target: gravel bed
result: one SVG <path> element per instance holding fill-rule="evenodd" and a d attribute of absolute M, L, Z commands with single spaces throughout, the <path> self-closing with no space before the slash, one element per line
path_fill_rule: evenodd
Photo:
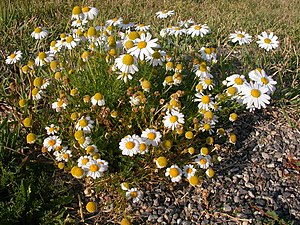
<path fill-rule="evenodd" d="M 200 187 L 191 187 L 185 182 L 179 184 L 175 183 L 149 183 L 142 187 L 144 194 L 143 200 L 136 204 L 130 204 L 126 210 L 133 216 L 137 224 L 180 224 L 184 225 L 195 224 L 261 224 L 271 219 L 267 212 L 274 211 L 282 219 L 300 224 L 300 181 L 299 164 L 295 164 L 296 160 L 300 161 L 300 130 L 289 128 L 282 114 L 276 111 L 266 112 L 262 115 L 258 113 L 245 115 L 234 124 L 233 131 L 237 134 L 239 142 L 233 147 L 222 149 L 220 155 L 224 160 L 215 167 L 216 175 L 212 180 L 205 179 Z"/>

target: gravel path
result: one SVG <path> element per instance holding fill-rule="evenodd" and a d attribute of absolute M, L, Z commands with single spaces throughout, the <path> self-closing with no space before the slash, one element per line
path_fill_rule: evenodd
<path fill-rule="evenodd" d="M 136 215 L 135 222 L 139 224 L 241 224 L 261 224 L 276 220 L 275 215 L 286 221 L 292 221 L 296 224 L 300 224 L 300 175 L 299 171 L 300 155 L 300 130 L 290 128 L 282 114 L 276 110 L 271 112 L 266 112 L 262 115 L 258 114 L 248 114 L 239 119 L 234 126 L 233 130 L 240 140 L 234 148 L 222 149 L 221 156 L 225 159 L 215 168 L 217 176 L 210 180 L 205 179 L 201 187 L 193 188 L 185 182 L 180 184 L 164 183 L 149 183 L 143 187 L 144 199 L 136 205 L 132 204 L 127 209 L 130 215 Z M 276 215 L 267 214 L 268 211 L 274 211 Z"/>

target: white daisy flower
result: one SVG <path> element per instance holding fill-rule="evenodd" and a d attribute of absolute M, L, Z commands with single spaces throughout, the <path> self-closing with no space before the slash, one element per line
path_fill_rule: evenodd
<path fill-rule="evenodd" d="M 34 100 L 38 100 L 42 98 L 43 91 L 38 88 L 34 88 L 31 92 L 32 98 Z"/>
<path fill-rule="evenodd" d="M 202 85 L 203 89 L 213 90 L 212 89 L 214 88 L 214 84 L 212 79 L 210 78 L 206 78 L 202 79 L 201 80 L 199 83 Z"/>
<path fill-rule="evenodd" d="M 196 99 L 193 101 L 198 102 L 199 102 L 198 105 L 199 110 L 206 110 L 204 111 L 214 110 L 214 105 L 215 105 L 213 101 L 214 100 L 212 96 L 210 95 L 205 95 L 200 93 L 196 93 L 195 95 Z"/>
<path fill-rule="evenodd" d="M 156 129 L 151 129 L 147 128 L 146 130 L 142 132 L 141 137 L 145 140 L 148 145 L 156 146 L 161 142 L 161 138 L 162 136 L 160 132 L 155 130 Z"/>
<path fill-rule="evenodd" d="M 132 105 L 130 106 L 136 106 L 140 105 L 141 101 L 141 96 L 137 95 L 132 95 L 134 96 L 130 96 L 130 101 L 128 102 Z"/>
<path fill-rule="evenodd" d="M 82 8 L 82 12 L 84 16 L 84 18 L 88 20 L 92 20 L 96 18 L 98 16 L 99 10 L 97 8 L 88 6 L 86 6 Z"/>
<path fill-rule="evenodd" d="M 93 145 L 90 145 L 85 148 L 87 154 L 94 155 L 97 151 L 98 153 L 98 149 L 97 146 Z"/>
<path fill-rule="evenodd" d="M 170 110 L 172 111 L 167 111 L 163 121 L 165 127 L 170 129 L 175 130 L 179 124 L 184 124 L 184 114 L 181 113 L 173 109 Z"/>
<path fill-rule="evenodd" d="M 92 104 L 94 105 L 103 106 L 105 105 L 105 101 L 104 96 L 100 93 L 96 93 L 91 99 Z"/>
<path fill-rule="evenodd" d="M 155 160 L 155 161 L 157 168 L 162 168 L 166 167 L 167 163 L 167 159 L 165 157 L 161 156 L 159 157 Z"/>
<path fill-rule="evenodd" d="M 249 74 L 248 73 L 250 79 L 258 83 L 263 86 L 268 88 L 268 90 L 267 94 L 269 94 L 273 93 L 276 89 L 274 85 L 278 84 L 277 83 L 277 82 L 273 80 L 270 76 L 268 76 L 264 70 L 260 68 L 257 68 L 257 69 L 250 71 Z"/>
<path fill-rule="evenodd" d="M 54 135 L 58 132 L 58 128 L 53 124 L 52 124 L 49 126 L 45 127 L 47 134 L 48 135 Z"/>
<path fill-rule="evenodd" d="M 160 47 L 159 44 L 155 43 L 159 40 L 157 38 L 153 39 L 151 39 L 152 35 L 149 33 L 146 34 L 142 33 L 140 37 L 140 38 L 135 39 L 136 46 L 133 47 L 128 50 L 128 53 L 143 61 L 146 57 L 150 57 L 154 52 L 153 48 L 158 48 Z"/>
<path fill-rule="evenodd" d="M 186 29 L 175 26 L 173 26 L 170 30 L 169 28 L 168 34 L 170 35 L 174 35 L 175 37 L 180 36 L 186 34 L 187 30 Z"/>
<path fill-rule="evenodd" d="M 259 40 L 257 42 L 259 45 L 259 47 L 265 49 L 267 51 L 271 50 L 272 49 L 276 49 L 279 45 L 278 37 L 272 32 L 269 34 L 268 35 L 265 31 L 260 35 L 258 37 Z"/>
<path fill-rule="evenodd" d="M 191 19 L 190 19 L 186 21 L 179 21 L 178 24 L 179 26 L 185 28 L 189 28 L 192 24 L 196 23 Z"/>
<path fill-rule="evenodd" d="M 170 176 L 172 182 L 179 182 L 181 180 L 182 174 L 182 170 L 176 165 L 172 165 L 171 167 L 167 168 L 165 175 L 166 176 Z"/>
<path fill-rule="evenodd" d="M 204 47 L 202 47 L 199 51 L 201 55 L 202 58 L 207 61 L 209 62 L 213 61 L 211 62 L 216 62 L 217 60 L 216 49 L 211 47 L 210 48 Z"/>
<path fill-rule="evenodd" d="M 246 108 L 251 110 L 249 111 L 252 111 L 256 109 L 254 108 L 260 109 L 262 108 L 266 108 L 266 104 L 269 104 L 270 96 L 267 94 L 269 90 L 268 88 L 263 86 L 258 83 L 254 83 L 250 82 L 248 85 L 244 85 L 242 92 L 244 96 L 242 97 L 243 101 L 243 104 L 246 104 L 247 106 Z"/>
<path fill-rule="evenodd" d="M 17 51 L 13 51 L 15 52 L 13 53 L 8 56 L 7 55 L 6 61 L 5 59 L 6 64 L 14 64 L 21 60 L 22 56 L 22 52 L 18 50 Z"/>
<path fill-rule="evenodd" d="M 236 87 L 238 90 L 239 93 L 243 87 L 247 82 L 244 75 L 234 74 L 226 78 L 228 88 L 230 86 Z"/>
<path fill-rule="evenodd" d="M 56 151 L 52 154 L 56 157 L 55 160 L 61 162 L 59 161 L 63 161 L 68 162 L 72 156 L 72 154 L 71 150 L 68 150 L 67 147 L 62 147 L 64 148 L 60 151 Z"/>
<path fill-rule="evenodd" d="M 126 84 L 128 80 L 132 80 L 132 76 L 128 73 L 118 72 L 115 73 L 119 74 L 117 78 L 119 80 L 123 80 Z"/>
<path fill-rule="evenodd" d="M 192 36 L 190 37 L 194 38 L 196 36 L 204 37 L 202 36 L 209 34 L 211 31 L 209 27 L 205 24 L 201 25 L 202 24 L 196 24 L 198 25 L 193 25 L 189 28 L 187 30 L 187 34 Z"/>
<path fill-rule="evenodd" d="M 75 6 L 72 10 L 72 14 L 71 19 L 82 19 L 83 17 L 82 10 L 79 6 Z"/>
<path fill-rule="evenodd" d="M 201 155 L 199 156 L 195 159 L 195 161 L 198 165 L 199 167 L 203 169 L 207 169 L 210 165 L 212 165 L 211 161 L 211 157 L 208 155 L 205 156 Z"/>
<path fill-rule="evenodd" d="M 192 164 L 187 164 L 189 165 L 185 165 L 183 169 L 183 173 L 185 177 L 190 178 L 190 177 L 195 175 L 196 171 L 197 171 Z"/>
<path fill-rule="evenodd" d="M 79 40 L 81 39 L 75 38 L 74 37 L 70 35 L 71 36 L 66 37 L 65 42 L 64 40 L 63 46 L 69 49 L 73 49 L 74 48 L 77 46 L 77 42 L 81 41 Z"/>
<path fill-rule="evenodd" d="M 201 79 L 209 78 L 213 78 L 213 76 L 214 75 L 210 74 L 210 66 L 209 68 L 205 62 L 201 62 L 199 65 L 195 65 L 194 69 L 196 76 L 200 78 Z"/>
<path fill-rule="evenodd" d="M 133 201 L 133 203 L 135 203 L 141 200 L 143 195 L 143 193 L 136 188 L 132 188 L 130 189 L 126 192 L 126 196 L 128 199 Z"/>
<path fill-rule="evenodd" d="M 56 112 L 60 112 L 64 109 L 65 109 L 67 105 L 64 101 L 64 100 L 58 98 L 56 102 L 52 103 L 52 108 L 56 110 Z"/>
<path fill-rule="evenodd" d="M 216 125 L 214 124 L 218 123 L 218 118 L 220 117 L 216 116 L 211 110 L 209 111 L 205 111 L 203 114 L 203 122 L 206 123 L 207 123 L 211 125 Z"/>
<path fill-rule="evenodd" d="M 162 66 L 164 61 L 165 61 L 166 52 L 162 50 L 158 50 L 154 51 L 151 55 L 152 56 L 147 56 L 146 61 L 149 61 L 149 64 L 153 66 Z"/>
<path fill-rule="evenodd" d="M 93 128 L 94 120 L 93 122 L 89 116 L 85 117 L 82 117 L 77 123 L 75 128 L 77 129 L 75 130 L 83 130 L 85 134 L 86 133 L 91 133 L 91 129 Z"/>
<path fill-rule="evenodd" d="M 130 28 L 135 26 L 134 23 L 131 22 L 127 19 L 122 19 L 122 21 L 117 25 L 120 29 L 125 30 L 130 29 Z"/>
<path fill-rule="evenodd" d="M 43 142 L 43 146 L 48 149 L 48 151 L 54 150 L 59 146 L 60 146 L 62 142 L 60 138 L 57 136 L 50 136 L 46 138 L 45 138 Z"/>
<path fill-rule="evenodd" d="M 46 65 L 46 64 L 51 62 L 52 60 L 53 62 L 53 54 L 52 54 L 49 52 L 39 52 L 39 53 L 35 60 L 35 65 L 40 66 Z"/>
<path fill-rule="evenodd" d="M 129 135 L 123 138 L 122 138 L 119 144 L 119 149 L 122 150 L 122 155 L 127 155 L 132 157 L 134 155 L 139 153 L 139 140 L 134 136 Z"/>
<path fill-rule="evenodd" d="M 145 142 L 147 141 L 145 141 L 141 138 L 137 140 L 139 140 L 139 153 L 143 155 L 144 154 L 148 152 L 149 152 L 149 148 L 147 143 Z"/>
<path fill-rule="evenodd" d="M 79 167 L 83 169 L 88 170 L 88 166 L 87 166 L 90 161 L 93 161 L 93 158 L 91 156 L 85 155 L 86 156 L 81 156 L 77 161 L 78 165 L 77 163 L 78 167 Z"/>
<path fill-rule="evenodd" d="M 100 159 L 96 159 L 96 161 L 100 166 L 100 172 L 102 172 L 102 173 L 108 170 L 108 162 L 104 160 Z"/>
<path fill-rule="evenodd" d="M 150 30 L 150 25 L 141 24 L 137 24 L 135 27 L 135 30 L 138 31 L 142 31 L 146 32 Z"/>
<path fill-rule="evenodd" d="M 137 59 L 133 56 L 129 54 L 124 54 L 115 59 L 115 66 L 122 72 L 128 74 L 133 74 L 138 71 L 137 63 Z"/>
<path fill-rule="evenodd" d="M 103 174 L 101 170 L 102 166 L 102 164 L 100 164 L 95 160 L 91 159 L 93 160 L 91 160 L 86 164 L 85 169 L 87 171 L 86 176 L 88 177 L 92 177 L 94 179 L 100 178 L 102 175 Z"/>
<path fill-rule="evenodd" d="M 169 11 L 165 10 L 163 11 L 156 12 L 156 17 L 160 19 L 164 19 L 173 15 L 174 15 L 174 10 Z"/>
<path fill-rule="evenodd" d="M 112 18 L 114 19 L 110 19 L 106 21 L 106 25 L 109 26 L 115 26 L 119 25 L 122 21 L 122 18 Z"/>
<path fill-rule="evenodd" d="M 125 191 L 129 190 L 129 184 L 127 182 L 123 182 L 122 184 L 121 182 L 121 189 Z"/>
<path fill-rule="evenodd" d="M 203 123 L 201 123 L 200 126 L 199 130 L 201 130 L 203 132 L 209 132 L 210 136 L 211 135 L 215 132 L 214 131 L 213 129 L 215 128 L 214 124 L 209 123 L 205 122 Z"/>
<path fill-rule="evenodd" d="M 78 140 L 78 145 L 79 143 L 80 147 L 85 148 L 89 146 L 91 142 L 91 138 L 89 137 L 82 137 L 84 136 L 80 137 Z"/>
<path fill-rule="evenodd" d="M 88 22 L 88 20 L 84 19 L 78 19 L 73 21 L 72 20 L 71 26 L 73 27 L 80 28 L 85 26 Z"/>
<path fill-rule="evenodd" d="M 238 42 L 240 46 L 241 45 L 246 44 L 250 44 L 252 40 L 252 36 L 251 36 L 247 33 L 243 31 L 235 31 L 235 33 L 231 33 L 229 36 L 229 37 L 233 43 L 234 43 Z"/>
<path fill-rule="evenodd" d="M 48 35 L 48 31 L 46 29 L 39 27 L 37 27 L 31 34 L 31 36 L 37 40 L 43 39 L 44 38 Z"/>
<path fill-rule="evenodd" d="M 54 42 L 53 40 L 50 44 L 50 48 L 49 53 L 54 55 L 55 54 L 61 50 L 62 45 L 58 45 L 57 43 L 58 42 L 54 40 Z"/>

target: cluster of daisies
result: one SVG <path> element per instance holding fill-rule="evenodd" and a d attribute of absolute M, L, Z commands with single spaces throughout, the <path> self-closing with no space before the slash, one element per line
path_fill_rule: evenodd
<path fill-rule="evenodd" d="M 169 26 L 153 33 L 150 25 L 140 23 L 136 24 L 124 18 L 112 18 L 96 26 L 96 20 L 99 12 L 96 8 L 88 6 L 83 7 L 75 6 L 72 11 L 70 30 L 51 41 L 46 51 L 37 52 L 34 58 L 21 66 L 22 73 L 27 74 L 30 79 L 28 99 L 21 99 L 18 104 L 23 108 L 33 102 L 36 110 L 39 102 L 43 102 L 43 106 L 48 103 L 51 112 L 60 118 L 45 128 L 47 135 L 43 136 L 42 152 L 53 158 L 59 168 L 69 170 L 73 176 L 79 179 L 85 177 L 93 179 L 101 178 L 108 169 L 108 161 L 101 159 L 100 155 L 106 157 L 106 152 L 99 150 L 92 138 L 94 136 L 104 137 L 108 145 L 112 144 L 110 139 L 105 137 L 111 131 L 103 127 L 103 133 L 94 133 L 99 123 L 98 119 L 102 116 L 114 127 L 122 126 L 119 142 L 119 149 L 113 150 L 130 160 L 134 160 L 135 156 L 148 154 L 154 157 L 153 166 L 173 182 L 187 181 L 193 186 L 197 186 L 204 175 L 210 178 L 214 176 L 213 164 L 221 160 L 212 153 L 220 147 L 219 143 L 227 136 L 230 143 L 235 144 L 237 139 L 236 134 L 227 132 L 219 123 L 219 117 L 222 112 L 222 102 L 224 96 L 246 106 L 251 111 L 263 108 L 270 103 L 270 96 L 275 90 L 276 82 L 263 69 L 257 68 L 245 76 L 237 74 L 230 75 L 222 83 L 223 93 L 215 94 L 221 87 L 210 70 L 218 61 L 217 49 L 210 46 L 198 46 L 192 68 L 184 68 L 188 63 L 179 60 L 179 56 L 170 54 L 167 48 L 173 46 L 182 36 L 201 39 L 212 32 L 206 24 L 196 23 L 192 20 L 181 21 L 175 26 Z M 78 91 L 67 76 L 70 70 L 91 73 L 88 68 L 97 57 L 102 57 L 107 66 L 110 76 L 134 87 L 115 103 L 110 102 L 110 95 L 95 91 L 91 96 Z M 278 38 L 272 33 L 263 32 L 258 38 L 259 47 L 270 50 L 278 47 Z M 121 184 L 127 198 L 135 203 L 142 199 L 143 193 L 135 187 L 131 188 L 126 182 Z M 251 43 L 252 37 L 245 32 L 237 31 L 229 36 L 232 42 L 241 45 Z M 135 128 L 129 122 L 124 125 L 120 122 L 138 114 L 141 110 L 144 115 L 145 123 Z M 44 27 L 36 27 L 30 36 L 38 41 L 48 37 L 49 33 Z M 178 148 L 183 148 L 191 157 L 184 156 L 186 162 L 172 162 L 172 155 Z M 6 57 L 6 64 L 15 64 L 22 61 L 22 52 L 18 50 Z M 162 11 L 155 14 L 158 19 L 164 19 L 174 15 L 174 11 Z M 37 135 L 30 132 L 27 136 L 27 143 L 32 144 L 37 140 Z M 62 89 L 58 97 L 51 93 L 48 87 L 55 86 Z M 22 121 L 26 128 L 32 128 L 32 119 L 28 117 Z M 97 209 L 93 202 L 87 204 L 87 212 L 93 212 Z M 68 128 L 60 129 L 59 121 L 66 121 L 71 124 Z M 237 121 L 238 115 L 232 112 L 227 119 L 232 122 Z M 67 130 L 70 135 L 69 140 L 62 139 L 64 135 L 59 130 Z M 106 101 L 118 106 L 112 110 L 106 105 Z M 76 58 L 77 65 L 67 66 Z M 187 80 L 192 81 L 192 86 L 187 86 Z M 155 38 L 154 33 L 159 33 L 161 37 Z M 39 101 L 44 97 L 51 101 Z M 130 115 L 123 115 L 127 112 L 134 112 Z M 119 110 L 124 106 L 130 109 Z M 108 111 L 104 116 L 101 110 Z M 76 79 L 80 81 L 81 77 L 76 75 Z M 47 73 L 52 76 L 44 78 Z M 174 147 L 171 143 L 174 137 Z M 102 90 L 103 86 L 96 90 Z M 68 95 L 65 90 L 70 91 Z M 196 94 L 186 94 L 191 92 Z"/>

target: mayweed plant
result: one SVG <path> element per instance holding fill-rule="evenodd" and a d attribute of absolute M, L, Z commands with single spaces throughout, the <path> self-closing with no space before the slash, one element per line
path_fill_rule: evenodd
<path fill-rule="evenodd" d="M 180 21 L 176 24 L 168 24 L 164 27 L 131 22 L 125 18 L 115 18 L 104 21 L 98 17 L 99 10 L 89 6 L 81 7 L 75 6 L 72 11 L 70 29 L 64 31 L 55 39 L 31 53 L 31 59 L 26 59 L 18 49 L 8 56 L 5 63 L 19 66 L 27 88 L 20 96 L 19 107 L 24 116 L 22 123 L 26 132 L 26 143 L 41 149 L 42 154 L 60 168 L 94 189 L 84 194 L 91 199 L 86 205 L 86 212 L 93 213 L 100 207 L 94 200 L 102 180 L 108 180 L 115 176 L 122 195 L 136 205 L 142 198 L 144 193 L 138 188 L 139 182 L 148 178 L 147 174 L 164 177 L 167 182 L 185 182 L 198 187 L 202 179 L 211 178 L 215 175 L 214 167 L 221 159 L 217 153 L 225 143 L 235 144 L 238 140 L 234 133 L 227 131 L 228 124 L 236 122 L 241 109 L 253 111 L 265 108 L 271 101 L 271 95 L 275 90 L 276 81 L 262 68 L 256 68 L 241 75 L 231 68 L 219 75 L 219 62 L 229 58 L 217 51 L 223 46 L 211 45 L 210 36 L 213 31 L 208 24 L 192 20 Z M 243 47 L 255 43 L 252 36 L 243 31 L 237 31 L 229 35 L 228 42 L 232 42 L 233 48 Z M 278 47 L 278 38 L 272 33 L 263 32 L 257 39 L 258 47 L 269 51 Z M 31 36 L 38 41 L 50 37 L 51 32 L 41 27 L 33 28 Z M 168 18 L 174 15 L 174 11 L 161 11 L 152 16 L 157 20 L 163 20 L 166 24 Z"/>

